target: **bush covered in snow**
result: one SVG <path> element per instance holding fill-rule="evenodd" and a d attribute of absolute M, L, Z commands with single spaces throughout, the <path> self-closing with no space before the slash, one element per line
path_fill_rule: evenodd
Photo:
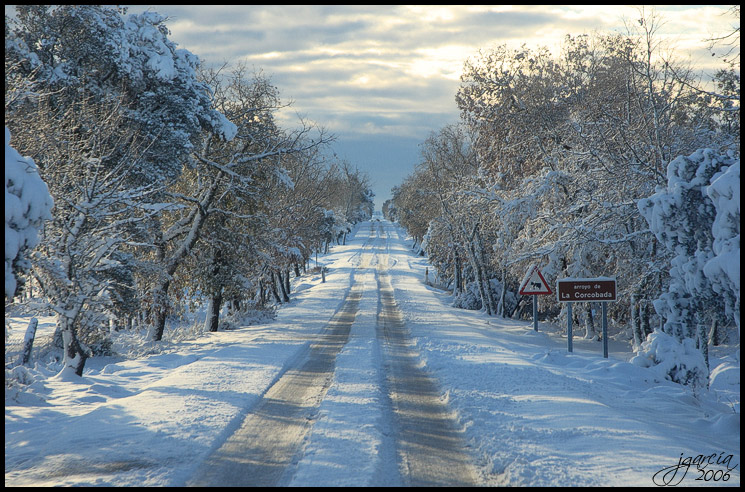
<path fill-rule="evenodd" d="M 479 292 L 477 282 L 468 282 L 465 287 L 464 292 L 456 294 L 453 301 L 453 306 L 458 308 L 470 310 L 477 310 L 481 309 L 482 305 L 481 297 Z"/>
<path fill-rule="evenodd" d="M 452 306 L 459 308 L 470 310 L 480 310 L 483 306 L 480 292 L 476 281 L 467 283 L 463 292 L 455 294 Z M 497 310 L 501 301 L 502 289 L 502 284 L 497 278 L 490 278 L 489 283 L 492 298 L 497 300 Z M 517 305 L 518 301 L 517 297 L 513 292 L 509 290 L 505 292 L 504 301 L 504 313 L 512 313 Z"/>
<path fill-rule="evenodd" d="M 691 385 L 694 389 L 708 386 L 708 370 L 702 353 L 695 345 L 695 341 L 690 338 L 684 338 L 681 343 L 673 337 L 659 330 L 655 331 L 649 335 L 636 356 L 631 359 L 632 363 L 640 367 L 651 368 L 660 379 L 665 379 L 685 385 Z"/>

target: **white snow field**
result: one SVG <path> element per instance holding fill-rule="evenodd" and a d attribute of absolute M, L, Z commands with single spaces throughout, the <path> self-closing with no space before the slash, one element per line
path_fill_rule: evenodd
<path fill-rule="evenodd" d="M 279 309 L 275 320 L 147 347 L 138 358 L 100 357 L 89 359 L 82 378 L 59 377 L 40 362 L 27 371 L 29 386 L 23 393 L 5 393 L 5 486 L 181 486 L 189 483 L 199 466 L 239 428 L 245 418 L 326 326 L 355 282 L 362 282 L 362 293 L 348 340 L 338 354 L 332 380 L 322 401 L 310 417 L 310 429 L 277 485 L 296 486 L 350 486 L 409 485 L 397 453 L 396 418 L 388 391 L 384 350 L 377 333 L 382 302 L 378 288 L 378 262 L 385 261 L 393 291 L 421 367 L 439 383 L 440 400 L 447 405 L 464 436 L 466 448 L 482 485 L 567 486 L 740 485 L 740 421 L 739 347 L 712 347 L 710 389 L 693 393 L 691 389 L 659 378 L 653 370 L 629 363 L 634 354 L 623 340 L 610 340 L 610 358 L 603 359 L 601 342 L 575 338 L 573 353 L 568 353 L 560 328 L 541 323 L 536 333 L 530 321 L 509 320 L 450 307 L 451 295 L 425 284 L 426 259 L 413 254 L 407 236 L 393 223 L 375 220 L 359 224 L 346 243 L 318 260 L 329 269 L 323 284 L 319 273 L 294 279 L 292 301 Z M 22 336 L 28 318 L 6 316 L 13 336 Z M 39 317 L 39 337 L 53 329 L 53 319 Z"/>

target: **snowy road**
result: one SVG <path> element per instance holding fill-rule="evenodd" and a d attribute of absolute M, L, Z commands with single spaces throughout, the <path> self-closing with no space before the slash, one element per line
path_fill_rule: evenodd
<path fill-rule="evenodd" d="M 399 483 L 415 486 L 472 486 L 478 484 L 476 472 L 465 449 L 463 433 L 442 399 L 438 384 L 423 368 L 414 351 L 401 312 L 396 303 L 388 273 L 390 238 L 382 223 L 371 222 L 369 234 L 358 252 L 348 259 L 356 265 L 350 272 L 350 289 L 340 309 L 320 334 L 252 408 L 242 424 L 199 468 L 187 485 L 194 486 L 268 486 L 287 485 L 293 467 L 301 458 L 303 442 L 312 440 L 313 423 L 325 395 L 333 380 L 337 356 L 347 343 L 364 291 L 375 288 L 378 302 L 376 330 L 368 332 L 377 337 L 376 343 L 384 355 L 385 379 L 378 381 L 388 389 L 386 399 L 391 408 L 380 408 L 381 412 L 393 416 L 394 438 L 386 443 L 396 449 L 382 450 L 383 454 L 398 455 L 400 476 L 383 478 L 386 483 Z M 389 473 L 397 473 L 390 466 Z"/>

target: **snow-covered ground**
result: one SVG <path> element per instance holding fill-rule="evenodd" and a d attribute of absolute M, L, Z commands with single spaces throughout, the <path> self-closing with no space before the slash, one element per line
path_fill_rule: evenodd
<path fill-rule="evenodd" d="M 301 486 L 399 485 L 390 411 L 380 384 L 384 375 L 380 345 L 374 337 L 379 302 L 373 269 L 359 268 L 362 245 L 380 230 L 377 223 L 362 223 L 346 246 L 337 246 L 319 261 L 330 269 L 323 284 L 319 274 L 295 279 L 293 302 L 280 308 L 276 320 L 147 348 L 143 343 L 141 358 L 90 358 L 82 378 L 62 379 L 39 364 L 27 373 L 31 388 L 20 394 L 6 391 L 5 444 L 5 486 L 60 485 L 174 486 L 185 484 L 201 461 L 237 429 L 248 411 L 340 307 L 355 275 L 366 284 L 348 342 L 338 357 L 333 383 L 314 417 L 313 428 L 301 456 L 283 485 Z M 654 371 L 627 362 L 633 355 L 625 342 L 611 341 L 609 359 L 602 358 L 602 343 L 576 338 L 570 355 L 560 329 L 542 324 L 535 333 L 531 322 L 507 320 L 449 307 L 450 295 L 424 284 L 426 259 L 414 256 L 402 231 L 383 221 L 391 280 L 399 304 L 425 367 L 440 381 L 443 395 L 466 430 L 469 445 L 486 485 L 506 484 L 523 486 L 740 485 L 739 366 L 732 347 L 712 347 L 712 389 L 693 394 L 690 388 L 657 378 Z M 12 335 L 22 334 L 28 319 L 12 318 Z M 52 328 L 52 319 L 40 318 L 40 334 Z"/>

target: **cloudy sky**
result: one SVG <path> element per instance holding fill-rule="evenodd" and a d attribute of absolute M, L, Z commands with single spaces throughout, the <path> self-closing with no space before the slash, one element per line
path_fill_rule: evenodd
<path fill-rule="evenodd" d="M 565 34 L 577 35 L 594 31 L 626 32 L 625 24 L 639 17 L 638 8 L 621 6 L 395 6 L 329 5 L 217 6 L 154 5 L 129 7 L 132 13 L 149 9 L 168 16 L 171 39 L 212 65 L 243 62 L 269 76 L 285 101 L 294 101 L 291 109 L 280 116 L 284 127 L 296 128 L 299 115 L 321 125 L 338 137 L 333 150 L 371 176 L 378 210 L 392 188 L 412 171 L 419 158 L 419 145 L 432 132 L 460 118 L 454 99 L 464 61 L 482 50 L 502 45 L 558 48 Z M 713 62 L 703 39 L 730 31 L 734 19 L 726 13 L 728 6 L 654 6 L 667 22 L 660 32 L 678 47 L 681 56 L 702 67 Z"/>

